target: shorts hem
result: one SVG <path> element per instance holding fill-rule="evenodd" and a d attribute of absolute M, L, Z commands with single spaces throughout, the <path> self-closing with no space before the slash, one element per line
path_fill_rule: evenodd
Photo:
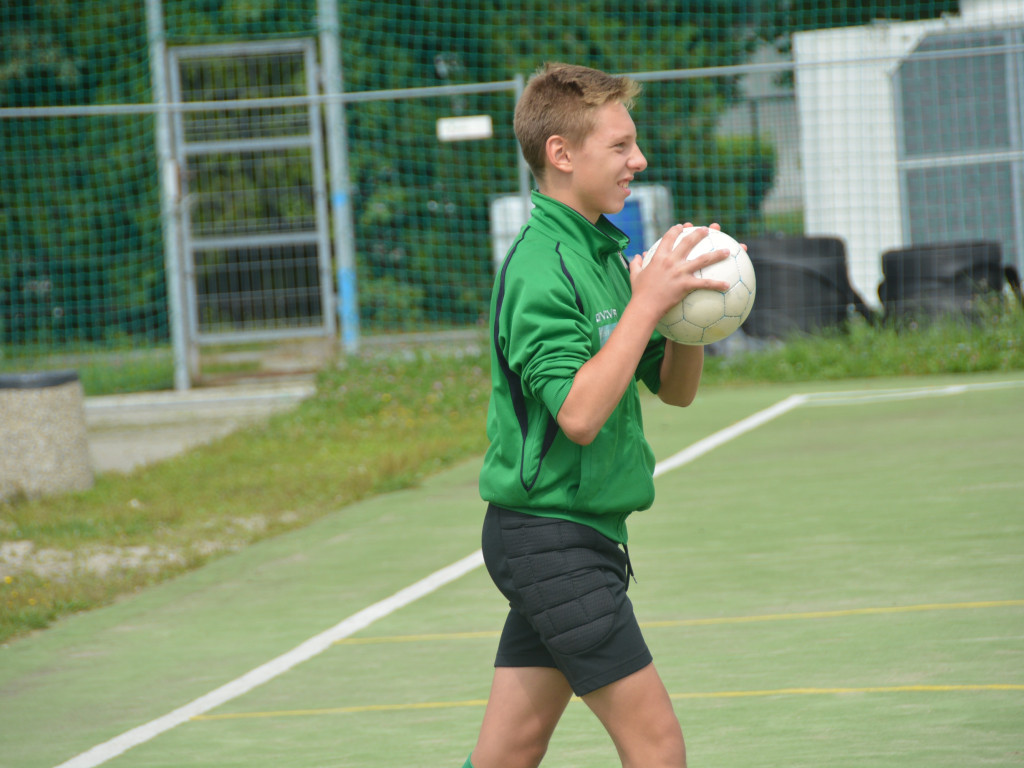
<path fill-rule="evenodd" d="M 494 665 L 495 668 L 501 668 L 505 667 L 512 668 L 534 667 L 549 668 L 558 668 L 554 662 L 525 656 L 517 657 L 510 657 L 504 656 L 495 660 Z"/>
<path fill-rule="evenodd" d="M 639 654 L 612 669 L 604 671 L 574 685 L 569 681 L 575 695 L 581 697 L 586 695 L 637 672 L 654 662 L 651 654 L 648 652 Z M 505 657 L 495 660 L 494 668 L 525 668 L 529 667 L 559 669 L 556 664 L 531 657 Z"/>
<path fill-rule="evenodd" d="M 651 664 L 653 659 L 650 653 L 646 652 L 638 655 L 609 670 L 605 670 L 598 674 L 572 685 L 575 695 L 582 697 L 612 683 L 616 682 L 637 672 Z"/>

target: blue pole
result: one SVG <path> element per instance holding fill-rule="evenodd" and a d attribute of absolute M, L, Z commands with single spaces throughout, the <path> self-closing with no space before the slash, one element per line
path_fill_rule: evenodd
<path fill-rule="evenodd" d="M 342 103 L 343 83 L 339 47 L 340 26 L 338 16 L 338 0 L 317 0 L 320 25 L 320 41 L 326 116 L 328 159 L 330 179 L 334 248 L 337 265 L 338 312 L 343 346 L 347 353 L 357 353 L 360 339 L 357 278 L 354 243 L 354 229 L 349 182 L 347 141 L 344 108 Z"/>

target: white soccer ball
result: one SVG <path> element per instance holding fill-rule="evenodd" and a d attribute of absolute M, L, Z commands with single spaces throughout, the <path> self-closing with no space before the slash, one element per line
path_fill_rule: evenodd
<path fill-rule="evenodd" d="M 668 339 L 687 345 L 705 345 L 722 340 L 738 329 L 748 316 L 754 303 L 756 285 L 753 267 L 746 252 L 735 239 L 721 231 L 712 229 L 704 239 L 694 246 L 688 255 L 688 260 L 718 249 L 727 248 L 731 254 L 726 258 L 694 273 L 698 277 L 727 282 L 731 287 L 725 292 L 703 289 L 690 292 L 681 303 L 666 313 L 657 326 L 657 330 Z M 660 238 L 646 251 L 642 266 L 647 267 L 661 242 Z M 694 227 L 686 227 L 677 239 L 676 244 L 693 231 Z"/>

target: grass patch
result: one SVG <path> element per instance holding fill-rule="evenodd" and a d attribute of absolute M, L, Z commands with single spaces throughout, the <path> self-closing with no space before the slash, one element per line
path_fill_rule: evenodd
<path fill-rule="evenodd" d="M 344 367 L 319 374 L 317 393 L 294 410 L 190 452 L 128 475 L 102 475 L 91 490 L 36 500 L 17 500 L 0 505 L 0 541 L 7 564 L 0 579 L 0 640 L 41 627 L 64 614 L 103 604 L 120 595 L 198 566 L 220 554 L 296 527 L 369 495 L 411 486 L 424 476 L 485 448 L 485 413 L 490 381 L 484 357 L 352 360 Z M 26 567 L 30 561 L 42 572 Z"/>
<path fill-rule="evenodd" d="M 398 351 L 392 357 L 354 357 L 319 374 L 316 394 L 295 409 L 188 453 L 126 475 L 102 475 L 90 491 L 42 499 L 0 502 L 0 641 L 38 629 L 69 613 L 89 609 L 208 562 L 211 558 L 308 523 L 369 495 L 411 486 L 425 476 L 486 449 L 485 418 L 490 385 L 487 353 L 412 356 Z M 1024 311 L 1008 307 L 973 324 L 947 321 L 899 329 L 856 321 L 845 331 L 792 339 L 786 344 L 726 358 L 709 356 L 706 362 L 705 386 L 887 376 L 1024 370 Z"/>
<path fill-rule="evenodd" d="M 35 356 L 0 356 L 0 373 L 24 373 L 40 371 L 73 370 L 77 372 L 84 391 L 88 396 L 172 389 L 174 385 L 174 368 L 172 352 L 169 347 L 156 347 L 139 350 L 127 347 L 77 354 L 47 354 Z"/>
<path fill-rule="evenodd" d="M 761 350 L 728 357 L 708 357 L 705 367 L 705 382 L 782 382 L 890 376 L 965 373 L 1024 369 L 1024 310 L 1014 302 L 986 307 L 975 321 L 947 317 L 931 321 L 895 323 L 870 323 L 857 315 L 842 329 L 829 329 L 817 335 L 799 335 Z"/>

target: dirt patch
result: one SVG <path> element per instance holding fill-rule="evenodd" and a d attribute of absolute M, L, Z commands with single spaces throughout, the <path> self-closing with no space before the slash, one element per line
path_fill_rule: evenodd
<path fill-rule="evenodd" d="M 42 578 L 58 581 L 65 581 L 77 573 L 86 572 L 102 576 L 114 571 L 158 570 L 168 565 L 184 565 L 185 559 L 181 553 L 170 549 L 145 546 L 116 547 L 108 546 L 84 547 L 73 552 L 54 548 L 37 548 L 33 542 L 22 540 L 0 543 L 0 572 L 5 576 L 15 576 L 21 573 L 32 573 Z"/>

